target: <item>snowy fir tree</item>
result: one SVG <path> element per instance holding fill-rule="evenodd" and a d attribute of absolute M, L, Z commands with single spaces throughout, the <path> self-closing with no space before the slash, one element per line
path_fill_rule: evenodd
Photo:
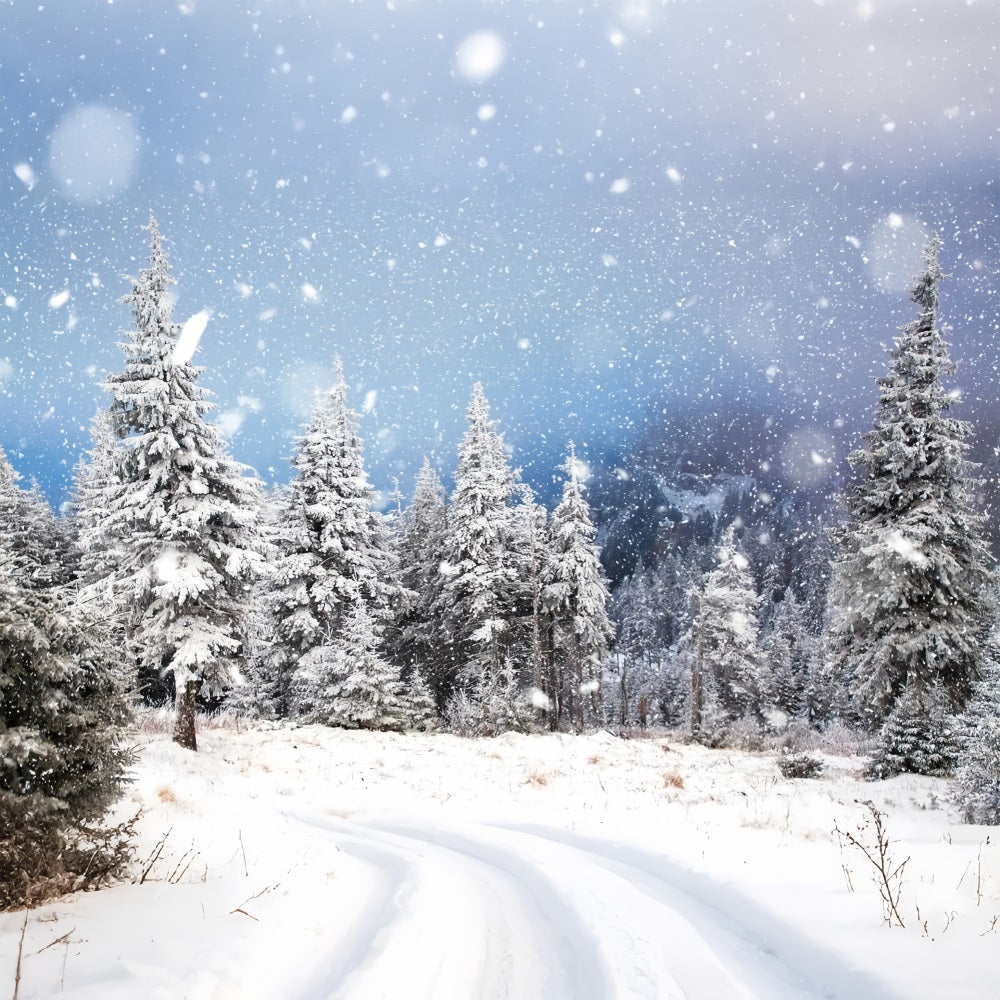
<path fill-rule="evenodd" d="M 20 476 L 11 465 L 5 453 L 0 448 L 0 528 L 6 540 L 6 553 L 12 578 L 23 586 L 41 589 L 66 580 L 69 543 L 62 526 L 56 520 L 48 505 L 36 489 L 24 490 L 19 487 Z"/>
<path fill-rule="evenodd" d="M 116 612 L 113 585 L 116 567 L 121 564 L 126 539 L 116 537 L 107 528 L 108 505 L 120 481 L 116 472 L 119 451 L 110 410 L 99 410 L 91 424 L 92 447 L 75 468 L 73 492 L 70 503 L 75 577 L 73 590 L 74 613 L 81 622 L 85 622 L 92 641 L 117 651 L 114 656 L 118 686 L 131 698 L 142 697 L 152 701 L 163 701 L 167 690 L 166 681 L 157 674 L 145 676 L 146 690 L 139 690 L 135 665 L 120 652 L 127 647 L 128 632 L 125 615 Z"/>
<path fill-rule="evenodd" d="M 953 400 L 942 380 L 955 370 L 938 323 L 939 239 L 933 238 L 924 251 L 924 269 L 911 293 L 920 316 L 905 327 L 890 353 L 889 373 L 878 380 L 880 395 L 873 428 L 850 460 L 861 476 L 847 500 L 849 520 L 841 535 L 831 588 L 830 646 L 838 673 L 853 690 L 855 713 L 867 727 L 878 728 L 910 688 L 909 709 L 930 703 L 943 694 L 952 710 L 961 709 L 980 671 L 981 641 L 988 612 L 985 587 L 991 560 L 982 539 L 982 518 L 975 512 L 966 453 L 969 424 L 948 415 Z"/>
<path fill-rule="evenodd" d="M 291 461 L 297 473 L 279 505 L 278 556 L 269 575 L 274 632 L 268 667 L 276 691 L 286 693 L 301 662 L 313 649 L 331 648 L 349 610 L 361 601 L 378 621 L 385 620 L 400 590 L 392 580 L 393 563 L 381 517 L 372 508 L 372 491 L 363 467 L 362 444 L 357 432 L 357 415 L 347 407 L 347 386 L 338 360 L 334 385 L 315 405 L 313 415 Z"/>
<path fill-rule="evenodd" d="M 657 658 L 656 630 L 651 605 L 650 573 L 640 562 L 632 574 L 620 583 L 613 593 L 610 613 L 616 632 L 615 652 L 609 670 L 614 682 L 605 695 L 615 706 L 617 722 L 624 728 L 638 719 L 638 698 L 646 694 L 648 707 L 648 686 L 652 672 L 650 668 Z"/>
<path fill-rule="evenodd" d="M 799 602 L 790 586 L 780 594 L 780 600 L 774 602 L 769 624 L 760 642 L 762 658 L 767 665 L 767 672 L 762 678 L 767 701 L 775 708 L 791 717 L 800 715 L 804 710 L 804 691 L 816 658 L 816 640 L 807 627 L 807 608 Z"/>
<path fill-rule="evenodd" d="M 395 549 L 400 583 L 408 597 L 403 601 L 389 643 L 393 658 L 405 673 L 418 666 L 428 679 L 438 705 L 443 708 L 448 692 L 447 661 L 441 652 L 447 648 L 438 612 L 445 577 L 441 573 L 447 527 L 447 507 L 444 487 L 437 472 L 426 458 L 419 472 L 411 505 L 401 516 Z"/>
<path fill-rule="evenodd" d="M 840 667 L 829 649 L 828 637 L 824 635 L 814 640 L 816 648 L 803 691 L 804 714 L 810 725 L 820 730 L 833 722 L 850 718 L 851 713 L 849 704 L 851 693 L 840 673 Z"/>
<path fill-rule="evenodd" d="M 692 731 L 697 738 L 705 727 L 709 704 L 716 697 L 720 710 L 727 719 L 760 719 L 763 710 L 761 668 L 757 644 L 759 598 L 754 590 L 747 560 L 737 548 L 734 526 L 730 526 L 724 534 L 717 551 L 718 567 L 707 575 L 702 586 L 694 592 L 694 614 L 685 642 L 692 655 Z"/>
<path fill-rule="evenodd" d="M 547 716 L 550 726 L 555 727 L 558 722 L 556 695 L 559 686 L 554 659 L 550 654 L 553 640 L 551 615 L 544 603 L 544 583 L 550 560 L 548 515 L 544 507 L 536 501 L 532 490 L 524 482 L 516 482 L 515 489 L 521 500 L 512 510 L 511 528 L 515 575 L 512 597 L 512 617 L 509 623 L 511 634 L 511 657 L 519 663 L 524 678 L 532 687 L 532 699 L 541 716 Z"/>
<path fill-rule="evenodd" d="M 673 551 L 661 557 L 654 567 L 647 567 L 641 562 L 630 576 L 614 592 L 610 613 L 616 629 L 615 652 L 610 667 L 618 689 L 613 696 L 617 709 L 619 723 L 623 726 L 641 723 L 640 699 L 644 698 L 645 716 L 648 725 L 655 717 L 669 724 L 679 723 L 687 700 L 689 658 L 683 653 L 680 642 L 686 626 L 685 615 L 690 593 L 700 575 L 695 560 Z M 700 547 L 690 546 L 689 555 Z"/>
<path fill-rule="evenodd" d="M 108 377 L 105 387 L 112 393 L 112 425 L 119 440 L 114 481 L 106 488 L 107 508 L 102 532 L 116 551 L 110 584 L 140 667 L 172 676 L 175 693 L 175 742 L 196 750 L 195 709 L 198 693 L 217 694 L 239 681 L 242 608 L 249 583 L 261 566 L 256 544 L 259 492 L 255 481 L 245 476 L 246 469 L 231 459 L 215 428 L 206 419 L 211 407 L 197 383 L 199 372 L 178 349 L 179 327 L 172 321 L 169 288 L 174 283 L 156 221 L 150 218 L 151 256 L 125 300 L 133 309 L 133 327 L 124 346 L 125 369 Z M 106 590 L 97 580 L 89 586 Z"/>
<path fill-rule="evenodd" d="M 243 717 L 274 720 L 288 715 L 288 690 L 281 685 L 289 679 L 272 671 L 274 648 L 274 622 L 271 612 L 271 569 L 277 564 L 283 527 L 282 520 L 284 508 L 281 489 L 262 490 L 259 512 L 259 536 L 257 545 L 265 567 L 251 583 L 244 607 L 243 626 L 244 647 L 241 670 L 244 683 L 230 688 L 225 697 L 225 708 Z"/>
<path fill-rule="evenodd" d="M 553 633 L 552 652 L 559 673 L 558 706 L 565 706 L 566 719 L 579 728 L 602 720 L 601 685 L 604 664 L 614 632 L 608 613 L 610 598 L 594 541 L 596 531 L 584 495 L 573 445 L 564 468 L 567 474 L 561 502 L 552 514 L 550 529 L 549 558 L 543 577 L 543 603 L 552 618 Z"/>
<path fill-rule="evenodd" d="M 398 705 L 399 728 L 408 731 L 430 731 L 437 726 L 438 711 L 433 692 L 422 671 L 419 667 L 414 666 L 401 677 Z"/>
<path fill-rule="evenodd" d="M 514 482 L 501 439 L 489 414 L 489 406 L 480 383 L 475 384 L 467 415 L 468 426 L 461 443 L 454 490 L 448 513 L 448 526 L 443 567 L 446 578 L 437 607 L 448 642 L 448 681 L 465 687 L 474 699 L 479 691 L 494 690 L 506 672 L 506 660 L 511 637 L 508 628 L 512 615 L 512 593 L 515 575 L 510 511 Z"/>
<path fill-rule="evenodd" d="M 965 822 L 988 825 L 1000 825 L 1000 662 L 995 655 L 989 655 L 982 679 L 977 684 L 961 722 L 964 731 L 954 789 L 954 800 Z"/>
<path fill-rule="evenodd" d="M 16 537 L 0 533 L 0 908 L 37 903 L 48 896 L 99 883 L 120 872 L 128 858 L 121 829 L 106 829 L 102 819 L 122 789 L 130 756 L 120 743 L 127 712 L 107 660 L 99 659 L 84 630 L 72 619 L 61 587 L 41 588 L 20 576 Z"/>
<path fill-rule="evenodd" d="M 309 650 L 300 660 L 292 681 L 293 696 L 299 712 L 306 720 L 344 728 L 403 729 L 408 722 L 404 693 L 398 670 L 381 655 L 379 629 L 366 602 L 358 596 L 342 613 L 337 636 Z"/>
<path fill-rule="evenodd" d="M 952 713 L 946 692 L 939 687 L 922 684 L 908 684 L 879 731 L 868 769 L 868 777 L 881 780 L 905 772 L 943 777 L 953 773 L 961 754 L 962 742 L 960 725 Z"/>
<path fill-rule="evenodd" d="M 73 490 L 70 502 L 70 515 L 73 528 L 77 582 L 82 589 L 91 584 L 110 584 L 114 569 L 121 557 L 120 541 L 108 533 L 106 525 L 107 508 L 114 490 L 120 482 L 117 470 L 119 454 L 118 441 L 111 412 L 105 408 L 96 413 L 91 423 L 91 447 L 75 468 Z"/>

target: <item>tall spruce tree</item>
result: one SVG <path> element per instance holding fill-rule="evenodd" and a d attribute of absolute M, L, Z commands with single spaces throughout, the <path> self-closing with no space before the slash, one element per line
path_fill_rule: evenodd
<path fill-rule="evenodd" d="M 715 713 L 714 699 L 718 704 L 719 720 L 760 719 L 763 708 L 763 688 L 760 659 L 757 644 L 759 598 L 754 589 L 748 562 L 737 546 L 734 527 L 730 526 L 724 533 L 717 551 L 718 564 L 694 593 L 695 614 L 685 641 L 692 655 L 692 730 L 696 738 L 702 738 L 707 732 L 705 725 L 708 715 Z"/>
<path fill-rule="evenodd" d="M 292 681 L 293 695 L 299 711 L 309 721 L 347 728 L 400 729 L 405 727 L 404 690 L 398 669 L 380 654 L 379 626 L 363 599 L 357 597 L 342 611 L 336 636 L 312 648 L 300 659 Z"/>
<path fill-rule="evenodd" d="M 91 447 L 75 468 L 70 510 L 74 542 L 77 583 L 81 590 L 91 584 L 108 583 L 121 556 L 118 541 L 107 533 L 106 514 L 112 494 L 119 482 L 117 464 L 119 456 L 118 441 L 111 412 L 105 408 L 96 413 L 91 423 Z"/>
<path fill-rule="evenodd" d="M 381 626 L 399 592 L 392 580 L 392 561 L 381 516 L 372 509 L 372 491 L 363 467 L 362 444 L 357 432 L 357 415 L 347 407 L 347 386 L 338 360 L 335 384 L 317 403 L 310 423 L 299 443 L 291 463 L 298 472 L 279 503 L 280 528 L 277 543 L 279 554 L 270 575 L 270 600 L 275 626 L 268 667 L 284 711 L 296 708 L 287 702 L 296 670 L 304 657 L 316 648 L 332 646 L 349 610 L 360 601 Z"/>
<path fill-rule="evenodd" d="M 124 345 L 125 368 L 107 379 L 105 386 L 112 394 L 111 419 L 119 443 L 112 482 L 106 490 L 107 508 L 102 531 L 118 550 L 111 573 L 113 594 L 127 626 L 139 665 L 173 677 L 176 711 L 174 741 L 196 750 L 195 705 L 200 690 L 214 695 L 239 682 L 242 607 L 250 581 L 259 570 L 260 561 L 255 542 L 259 497 L 257 482 L 245 476 L 246 468 L 232 460 L 214 426 L 206 419 L 212 407 L 196 380 L 201 370 L 177 353 L 179 326 L 172 321 L 169 288 L 174 283 L 156 220 L 150 219 L 151 256 L 124 301 L 132 306 L 133 326 Z"/>
<path fill-rule="evenodd" d="M 959 753 L 959 765 L 956 775 L 954 799 L 965 822 L 989 825 L 1000 825 L 1000 662 L 996 658 L 995 642 L 987 658 L 982 679 L 978 682 L 961 721 L 965 732 L 965 737 Z"/>
<path fill-rule="evenodd" d="M 448 528 L 443 569 L 446 576 L 438 607 L 447 636 L 450 680 L 468 689 L 473 697 L 486 690 L 511 687 L 503 680 L 509 673 L 507 655 L 511 639 L 512 595 L 515 574 L 510 506 L 514 488 L 514 478 L 481 384 L 475 384 L 467 414 L 468 426 L 460 446 L 458 466 L 448 516 Z"/>
<path fill-rule="evenodd" d="M 114 432 L 111 411 L 104 409 L 97 412 L 91 424 L 92 447 L 76 466 L 70 506 L 70 520 L 73 542 L 73 562 L 75 577 L 73 589 L 74 614 L 87 628 L 92 641 L 108 650 L 115 649 L 114 661 L 118 687 L 131 698 L 144 697 L 153 701 L 163 701 L 167 681 L 156 674 L 145 678 L 153 689 L 139 690 L 135 664 L 121 654 L 128 641 L 127 617 L 117 609 L 114 594 L 115 571 L 123 556 L 124 539 L 117 538 L 107 530 L 107 515 L 112 496 L 120 483 L 117 475 L 118 439 Z"/>
<path fill-rule="evenodd" d="M 512 594 L 512 653 L 523 666 L 523 673 L 530 681 L 535 707 L 545 712 L 552 727 L 557 724 L 556 695 L 558 684 L 550 668 L 555 666 L 549 653 L 552 640 L 552 617 L 543 600 L 544 578 L 550 562 L 548 513 L 527 484 L 518 482 L 515 489 L 520 496 L 520 503 L 512 509 L 512 539 L 516 580 Z"/>
<path fill-rule="evenodd" d="M 953 399 L 942 381 L 955 370 L 938 323 L 938 287 L 943 276 L 938 260 L 940 241 L 934 236 L 924 251 L 924 269 L 911 293 L 920 315 L 903 329 L 890 353 L 889 372 L 878 380 L 880 395 L 873 428 L 850 460 L 861 476 L 847 500 L 849 520 L 840 537 L 831 590 L 830 644 L 840 676 L 852 686 L 856 714 L 871 729 L 880 726 L 908 689 L 905 705 L 915 710 L 944 698 L 953 711 L 962 708 L 980 671 L 982 638 L 988 611 L 986 584 L 990 559 L 982 538 L 982 518 L 973 508 L 971 472 L 966 457 L 969 424 L 948 415 Z M 894 727 L 914 728 L 906 720 L 894 719 Z"/>
<path fill-rule="evenodd" d="M 415 669 L 422 671 L 433 691 L 438 707 L 442 709 L 450 692 L 447 660 L 441 653 L 447 648 L 437 610 L 445 577 L 441 573 L 447 527 L 447 508 L 444 487 L 436 470 L 426 458 L 419 472 L 411 505 L 402 516 L 396 546 L 399 581 L 410 597 L 403 603 L 390 643 L 393 657 L 407 676 Z"/>
<path fill-rule="evenodd" d="M 771 705 L 790 716 L 800 716 L 804 710 L 804 692 L 816 658 L 816 637 L 809 632 L 807 625 L 807 608 L 800 603 L 789 585 L 772 608 L 769 622 L 760 642 L 762 654 L 768 668 L 763 680 L 766 696 Z"/>
<path fill-rule="evenodd" d="M 115 874 L 128 859 L 114 832 L 102 828 L 103 816 L 121 790 L 130 756 L 120 743 L 126 711 L 107 659 L 102 659 L 84 627 L 72 618 L 63 585 L 53 582 L 47 570 L 49 560 L 32 519 L 38 508 L 31 494 L 17 489 L 15 474 L 0 452 L 0 910 L 17 904 L 36 903 L 49 895 L 100 882 L 105 876 Z"/>
<path fill-rule="evenodd" d="M 601 687 L 604 663 L 614 631 L 608 612 L 610 597 L 594 542 L 596 531 L 584 495 L 573 445 L 564 468 L 567 474 L 561 501 L 551 516 L 549 556 L 543 578 L 542 601 L 552 617 L 554 633 L 553 654 L 559 660 L 562 698 L 566 701 L 570 721 L 579 727 L 602 720 Z"/>

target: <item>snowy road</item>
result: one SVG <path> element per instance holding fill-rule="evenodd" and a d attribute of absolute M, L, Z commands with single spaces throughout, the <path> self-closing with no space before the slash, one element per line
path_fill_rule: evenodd
<path fill-rule="evenodd" d="M 845 967 L 842 961 L 722 885 L 650 853 L 557 830 L 524 826 L 472 826 L 450 830 L 394 820 L 362 823 L 303 817 L 302 822 L 328 830 L 340 848 L 370 869 L 372 890 L 349 935 L 314 969 L 298 993 L 299 1000 L 373 1000 L 406 996 L 408 1000 L 542 1000 L 622 1000 L 626 998 L 732 1000 L 754 997 L 782 1000 L 811 997 L 876 998 L 893 996 L 870 977 Z"/>
<path fill-rule="evenodd" d="M 499 1000 L 641 1000 L 840 997 L 844 1000 L 998 1000 L 996 946 L 1000 926 L 1000 857 L 990 830 L 956 826 L 932 802 L 944 796 L 939 779 L 897 779 L 877 786 L 857 784 L 855 761 L 834 759 L 823 782 L 783 783 L 770 757 L 594 734 L 579 737 L 510 735 L 484 743 L 443 735 L 399 736 L 302 727 L 286 729 L 207 729 L 197 756 L 172 745 L 168 732 L 146 738 L 125 815 L 141 808 L 135 881 L 54 901 L 28 914 L 0 914 L 0 982 L 12 983 L 21 966 L 20 1000 Z M 894 856 L 910 859 L 902 895 L 907 928 L 883 926 L 878 892 L 858 858 L 839 849 L 829 830 L 858 822 L 858 793 L 875 797 L 892 818 Z"/>

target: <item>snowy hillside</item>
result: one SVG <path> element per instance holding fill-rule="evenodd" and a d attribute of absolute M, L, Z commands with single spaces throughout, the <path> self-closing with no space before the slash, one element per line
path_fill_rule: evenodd
<path fill-rule="evenodd" d="M 1000 846 L 990 828 L 951 825 L 944 805 L 948 787 L 941 780 L 906 776 L 873 785 L 856 781 L 859 760 L 830 756 L 819 780 L 782 779 L 773 756 L 681 745 L 665 738 L 622 740 L 608 734 L 523 736 L 471 741 L 447 735 L 403 736 L 306 727 L 291 729 L 205 727 L 197 755 L 180 749 L 148 725 L 140 735 L 137 771 L 121 810 L 142 809 L 134 884 L 65 899 L 28 913 L 0 915 L 0 980 L 13 990 L 22 929 L 19 998 L 303 998 L 473 1000 L 497 998 L 842 997 L 995 998 L 1000 930 Z M 906 860 L 899 908 L 906 928 L 887 927 L 870 865 L 857 848 L 838 843 L 835 826 L 873 845 L 862 798 L 885 812 L 893 862 Z"/>

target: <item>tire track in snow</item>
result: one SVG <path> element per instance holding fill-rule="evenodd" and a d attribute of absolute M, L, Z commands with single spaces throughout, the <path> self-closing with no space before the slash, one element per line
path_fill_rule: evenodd
<path fill-rule="evenodd" d="M 726 886 L 650 852 L 554 829 L 524 825 L 485 826 L 444 829 L 407 820 L 357 823 L 301 818 L 333 835 L 340 848 L 373 869 L 376 887 L 350 935 L 314 972 L 300 1000 L 371 1000 L 406 996 L 407 1000 L 612 1000 L 719 1000 L 893 997 L 884 987 Z"/>
<path fill-rule="evenodd" d="M 505 823 L 498 828 L 584 854 L 595 863 L 626 878 L 633 887 L 679 913 L 734 965 L 756 996 L 771 998 L 819 997 L 828 1000 L 900 1000 L 899 995 L 867 973 L 844 964 L 844 959 L 762 908 L 750 898 L 720 882 L 670 861 L 665 857 L 634 847 L 541 826 Z"/>
<path fill-rule="evenodd" d="M 376 870 L 377 891 L 361 913 L 349 937 L 311 974 L 300 1000 L 371 1000 L 406 996 L 406 1000 L 608 1000 L 615 995 L 610 970 L 604 965 L 597 941 L 591 938 L 560 891 L 547 883 L 544 875 L 513 855 L 487 861 L 461 846 L 445 842 L 447 835 L 433 830 L 425 835 L 378 826 L 301 817 L 302 821 L 330 832 L 342 850 Z"/>

